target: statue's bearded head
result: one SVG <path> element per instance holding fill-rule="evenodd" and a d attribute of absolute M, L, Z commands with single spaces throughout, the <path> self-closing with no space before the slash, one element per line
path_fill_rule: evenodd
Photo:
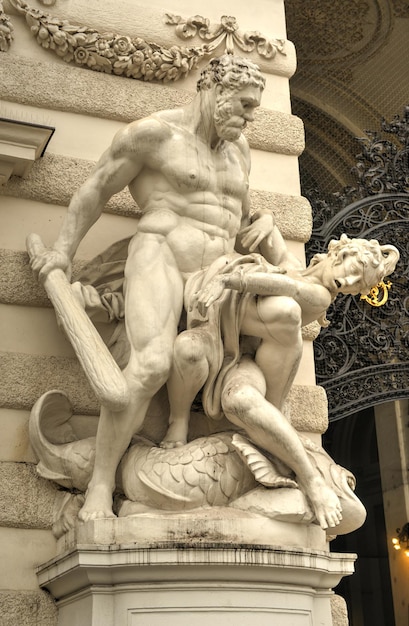
<path fill-rule="evenodd" d="M 198 92 L 215 89 L 214 124 L 219 137 L 228 141 L 234 141 L 238 139 L 247 122 L 252 120 L 252 110 L 260 104 L 260 97 L 265 85 L 265 80 L 257 65 L 246 59 L 227 54 L 221 57 L 213 59 L 203 71 L 197 85 Z"/>

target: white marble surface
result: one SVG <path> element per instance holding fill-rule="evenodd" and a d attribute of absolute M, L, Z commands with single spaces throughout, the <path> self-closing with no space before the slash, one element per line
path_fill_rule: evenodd
<path fill-rule="evenodd" d="M 88 544 L 79 546 L 39 568 L 39 582 L 42 587 L 48 589 L 57 600 L 59 611 L 59 626 L 111 626 L 125 623 L 131 626 L 155 626 L 166 622 L 170 626 L 207 625 L 210 619 L 214 624 L 267 626 L 277 622 L 281 626 L 332 626 L 330 600 L 332 593 L 329 589 L 338 583 L 341 577 L 352 573 L 355 556 L 334 554 L 316 550 L 276 548 L 272 549 L 264 546 L 240 547 L 233 546 L 223 548 L 215 544 L 179 548 L 168 544 L 152 548 L 140 547 L 136 544 L 123 546 L 101 546 Z"/>

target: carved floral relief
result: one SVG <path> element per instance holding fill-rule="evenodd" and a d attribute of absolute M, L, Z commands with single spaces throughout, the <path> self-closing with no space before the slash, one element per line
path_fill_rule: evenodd
<path fill-rule="evenodd" d="M 4 11 L 3 2 L 0 0 L 0 51 L 5 52 L 8 50 L 13 39 L 13 27 L 9 18 Z"/>
<path fill-rule="evenodd" d="M 167 14 L 165 24 L 176 25 L 176 33 L 179 38 L 188 39 L 197 35 L 206 42 L 202 45 L 189 47 L 176 45 L 168 48 L 153 42 L 148 42 L 140 37 L 134 38 L 113 33 L 101 33 L 91 27 L 74 24 L 31 7 L 22 0 L 9 0 L 11 5 L 24 16 L 31 33 L 41 47 L 52 51 L 65 61 L 97 71 L 148 81 L 172 82 L 184 77 L 192 70 L 196 68 L 199 60 L 210 55 L 224 43 L 226 52 L 232 53 L 236 46 L 246 53 L 256 50 L 259 55 L 271 60 L 278 52 L 285 55 L 284 40 L 269 40 L 258 32 L 242 32 L 239 28 L 236 18 L 222 15 L 220 24 L 211 25 L 208 19 L 201 16 L 196 16 L 185 19 L 180 16 Z M 12 26 L 0 3 L 0 50 L 7 51 L 12 39 Z M 55 0 L 43 0 L 47 4 L 54 4 Z"/>
<path fill-rule="evenodd" d="M 285 41 L 281 39 L 270 40 L 257 31 L 249 32 L 243 32 L 239 29 L 239 25 L 235 17 L 231 16 L 222 16 L 219 25 L 211 25 L 208 19 L 198 15 L 185 19 L 180 16 L 170 14 L 166 14 L 166 23 L 176 26 L 176 35 L 182 39 L 188 39 L 199 35 L 202 40 L 212 42 L 206 45 L 209 52 L 216 50 L 225 41 L 225 52 L 233 55 L 235 46 L 247 53 L 256 50 L 259 55 L 269 59 L 273 58 L 278 52 L 285 55 L 284 47 Z"/>

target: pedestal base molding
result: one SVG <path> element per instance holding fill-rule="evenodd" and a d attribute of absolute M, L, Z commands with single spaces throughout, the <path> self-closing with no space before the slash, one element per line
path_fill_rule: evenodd
<path fill-rule="evenodd" d="M 114 529 L 121 520 L 104 520 L 85 524 L 77 530 L 77 539 L 88 539 L 89 543 L 76 543 L 52 560 L 37 569 L 40 586 L 50 591 L 57 602 L 59 610 L 58 626 L 113 626 L 119 624 L 130 626 L 186 626 L 208 626 L 210 619 L 215 624 L 233 624 L 237 626 L 271 626 L 272 622 L 285 626 L 332 626 L 330 601 L 333 588 L 343 576 L 353 574 L 355 555 L 330 553 L 324 550 L 254 544 L 201 542 L 196 538 L 184 543 L 176 541 L 156 542 L 144 540 L 140 543 L 105 544 L 92 542 L 97 536 L 107 538 L 107 525 Z"/>

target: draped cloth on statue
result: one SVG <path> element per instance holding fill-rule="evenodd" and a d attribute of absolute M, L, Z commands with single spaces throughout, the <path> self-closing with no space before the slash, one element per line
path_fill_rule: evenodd
<path fill-rule="evenodd" d="M 108 315 L 109 321 L 118 320 L 123 320 L 125 313 L 123 288 L 124 282 L 124 271 L 128 253 L 128 249 L 132 236 L 116 242 L 86 264 L 80 272 L 76 279 L 84 285 L 90 285 L 95 288 L 99 296 L 100 302 L 95 301 L 95 308 L 104 309 Z M 87 310 L 93 308 L 87 305 Z M 89 311 L 92 317 L 92 310 Z"/>
<path fill-rule="evenodd" d="M 221 298 L 210 306 L 204 318 L 201 314 L 198 307 L 198 296 L 201 290 L 205 289 L 215 277 L 239 272 L 243 274 L 258 272 L 271 272 L 273 268 L 260 254 L 240 255 L 236 252 L 219 258 L 207 269 L 195 273 L 188 279 L 185 289 L 185 306 L 187 313 L 187 329 L 201 329 L 206 332 L 211 339 L 212 345 L 209 374 L 202 393 L 202 403 L 206 415 L 213 419 L 221 419 L 223 415 L 221 405 L 221 395 L 226 375 L 239 361 L 241 354 L 240 328 L 248 299 L 255 296 L 230 289 L 225 289 Z"/>
<path fill-rule="evenodd" d="M 245 274 L 249 272 L 270 272 L 276 269 L 257 253 L 242 255 L 233 252 L 218 259 L 207 268 L 191 274 L 187 279 L 185 287 L 184 302 L 187 315 L 187 330 L 206 333 L 212 344 L 209 375 L 202 392 L 203 409 L 210 418 L 218 420 L 223 417 L 221 406 L 221 394 L 226 375 L 238 362 L 241 356 L 240 333 L 241 323 L 247 301 L 252 295 L 225 288 L 222 297 L 211 305 L 204 317 L 199 310 L 198 295 L 218 276 L 239 272 Z M 124 317 L 124 272 L 128 248 L 131 237 L 115 243 L 99 255 L 86 264 L 77 279 L 84 285 L 89 285 L 95 289 L 88 290 L 86 299 L 87 310 L 91 314 L 104 309 L 110 321 L 122 321 Z M 114 342 L 117 335 L 114 331 Z"/>

